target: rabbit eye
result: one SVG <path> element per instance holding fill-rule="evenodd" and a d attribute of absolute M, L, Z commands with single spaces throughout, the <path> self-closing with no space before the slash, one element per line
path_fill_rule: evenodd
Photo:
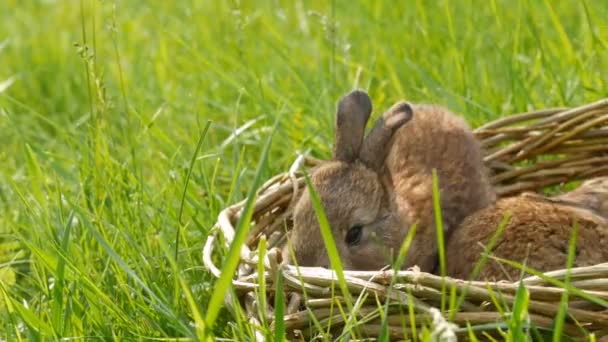
<path fill-rule="evenodd" d="M 360 242 L 362 236 L 362 232 L 363 228 L 361 225 L 355 225 L 349 229 L 346 235 L 345 240 L 346 243 L 351 246 L 356 245 Z"/>

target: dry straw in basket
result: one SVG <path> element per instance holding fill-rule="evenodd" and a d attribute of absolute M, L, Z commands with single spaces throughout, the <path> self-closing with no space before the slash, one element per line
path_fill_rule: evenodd
<path fill-rule="evenodd" d="M 538 191 L 567 182 L 608 175 L 608 98 L 601 101 L 574 108 L 553 108 L 508 116 L 477 128 L 474 132 L 486 151 L 484 162 L 491 169 L 492 181 L 501 197 L 513 195 L 526 191 Z M 252 224 L 246 244 L 241 248 L 241 262 L 232 283 L 238 300 L 227 299 L 226 304 L 231 310 L 234 303 L 239 303 L 252 323 L 257 325 L 263 320 L 274 325 L 272 307 L 268 305 L 269 312 L 261 313 L 256 296 L 258 276 L 256 269 L 258 261 L 256 247 L 262 236 L 267 240 L 268 252 L 264 258 L 266 288 L 270 299 L 277 290 L 274 285 L 275 276 L 279 271 L 284 279 L 287 306 L 284 320 L 289 337 L 309 339 L 316 330 L 312 316 L 324 328 L 331 324 L 338 334 L 345 318 L 338 308 L 343 302 L 339 288 L 332 285 L 337 279 L 333 271 L 319 268 L 280 265 L 280 249 L 285 242 L 285 231 L 290 229 L 293 205 L 304 184 L 301 167 L 317 165 L 321 161 L 307 156 L 299 156 L 290 171 L 273 176 L 258 192 L 254 206 Z M 435 333 L 448 340 L 466 332 L 466 324 L 492 330 L 505 319 L 492 303 L 497 296 L 506 306 L 513 303 L 519 282 L 472 282 L 441 277 L 412 269 L 396 272 L 389 270 L 370 272 L 346 271 L 345 276 L 349 292 L 357 298 L 358 314 L 348 319 L 356 319 L 356 329 L 362 336 L 379 337 L 381 325 L 379 305 L 388 301 L 388 331 L 391 338 L 400 339 L 425 323 L 432 323 Z M 575 290 L 569 291 L 568 319 L 563 328 L 565 333 L 579 338 L 592 331 L 597 337 L 608 336 L 608 263 L 570 270 L 570 281 Z M 530 294 L 529 319 L 536 327 L 551 329 L 564 289 L 538 276 L 522 279 Z M 234 236 L 234 225 L 238 220 L 245 201 L 221 210 L 216 227 L 205 243 L 203 257 L 206 268 L 217 278 L 221 272 L 214 262 L 213 253 L 220 243 L 229 245 Z M 445 285 L 462 295 L 463 301 L 459 312 L 440 312 L 437 308 Z M 545 273 L 558 281 L 564 278 L 566 270 Z M 412 310 L 414 320 L 410 320 L 407 310 Z"/>

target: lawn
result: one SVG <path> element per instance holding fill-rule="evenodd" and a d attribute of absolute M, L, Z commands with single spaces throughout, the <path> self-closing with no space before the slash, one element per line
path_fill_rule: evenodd
<path fill-rule="evenodd" d="M 0 340 L 66 338 L 197 339 L 216 280 L 202 267 L 201 248 L 221 209 L 246 197 L 268 138 L 272 134 L 271 144 L 258 176 L 262 181 L 289 168 L 297 153 L 309 149 L 314 156 L 327 159 L 331 151 L 335 107 L 338 97 L 355 87 L 368 90 L 376 108 L 385 108 L 400 99 L 441 104 L 466 117 L 472 126 L 512 113 L 545 107 L 578 105 L 608 96 L 608 1 L 495 0 L 491 1 L 267 1 L 194 1 L 2 0 L 0 10 Z M 222 310 L 213 327 L 205 326 L 207 332 L 238 339 L 232 317 Z"/>

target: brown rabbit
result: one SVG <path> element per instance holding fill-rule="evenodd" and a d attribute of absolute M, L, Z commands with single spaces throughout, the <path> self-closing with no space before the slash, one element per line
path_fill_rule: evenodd
<path fill-rule="evenodd" d="M 416 224 L 417 230 L 403 267 L 418 265 L 423 271 L 433 271 L 437 260 L 436 235 L 432 195 L 432 170 L 437 169 L 444 229 L 447 235 L 469 214 L 491 204 L 496 198 L 486 176 L 479 145 L 465 121 L 441 107 L 429 105 L 418 105 L 399 102 L 382 115 L 364 139 L 364 130 L 372 110 L 371 100 L 365 92 L 356 90 L 343 97 L 338 104 L 333 159 L 317 167 L 311 174 L 311 181 L 327 216 L 342 261 L 346 269 L 376 270 L 392 263 L 412 224 Z M 284 252 L 284 260 L 291 262 L 291 247 L 298 265 L 329 267 L 328 257 L 308 190 L 304 190 L 294 210 L 294 227 Z"/>
<path fill-rule="evenodd" d="M 446 248 L 447 272 L 449 276 L 462 279 L 468 279 L 482 253 L 494 234 L 505 214 L 510 213 L 510 219 L 490 252 L 497 257 L 521 263 L 537 271 L 543 272 L 566 268 L 569 244 L 575 222 L 578 228 L 577 243 L 574 266 L 586 266 L 608 261 L 608 214 L 606 210 L 608 206 L 608 178 L 599 178 L 585 182 L 577 189 L 559 196 L 549 198 L 534 194 L 522 194 L 518 196 L 501 199 L 494 205 L 481 210 L 467 217 L 451 237 Z M 518 280 L 522 272 L 518 269 L 489 259 L 476 279 L 499 280 Z"/>
<path fill-rule="evenodd" d="M 608 220 L 608 177 L 598 177 L 585 181 L 576 189 L 551 199 L 572 206 L 585 208 L 592 211 Z"/>

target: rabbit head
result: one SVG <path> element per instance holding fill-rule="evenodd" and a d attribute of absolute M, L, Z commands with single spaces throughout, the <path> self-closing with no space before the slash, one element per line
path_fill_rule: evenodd
<path fill-rule="evenodd" d="M 364 137 L 365 127 L 372 111 L 372 104 L 368 95 L 363 91 L 355 90 L 343 97 L 338 103 L 336 120 L 335 143 L 332 159 L 322 164 L 312 171 L 310 179 L 331 228 L 334 240 L 345 269 L 378 269 L 390 263 L 390 249 L 398 250 L 403 237 L 393 235 L 403 231 L 399 216 L 390 208 L 387 187 L 383 183 L 381 170 L 388 152 L 388 146 L 395 131 L 411 119 L 412 110 L 409 104 L 402 102 L 395 104 L 379 118 L 366 137 Z M 320 230 L 318 219 L 311 198 L 311 193 L 305 188 L 294 209 L 294 226 L 288 243 L 283 252 L 284 260 L 293 263 L 292 255 L 299 266 L 316 266 L 330 268 L 329 260 Z"/>
<path fill-rule="evenodd" d="M 592 211 L 597 214 L 605 218 L 608 218 L 608 177 L 597 177 L 584 181 L 578 188 L 557 197 L 558 200 L 566 202 L 566 204 L 570 204 L 575 206 L 579 206 Z"/>

